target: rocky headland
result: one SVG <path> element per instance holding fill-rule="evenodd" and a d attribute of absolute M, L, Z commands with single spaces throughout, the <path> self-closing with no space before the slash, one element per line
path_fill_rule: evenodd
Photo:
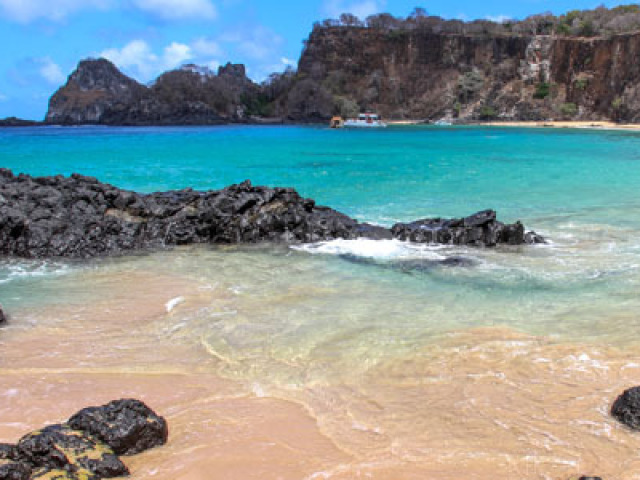
<path fill-rule="evenodd" d="M 391 120 L 418 119 L 426 121 L 444 119 L 460 123 L 482 121 L 536 121 L 551 120 L 640 122 L 640 68 L 634 58 L 640 47 L 640 7 L 629 6 L 570 12 L 562 16 L 535 15 L 520 21 L 501 22 L 445 20 L 418 10 L 405 19 L 383 14 L 371 16 L 364 22 L 350 15 L 316 24 L 305 44 L 297 69 L 274 75 L 260 85 L 247 78 L 244 65 L 228 63 L 215 73 L 206 68 L 190 65 L 162 74 L 148 87 L 121 73 L 108 59 L 83 59 L 64 85 L 51 98 L 45 124 L 162 125 L 209 125 L 232 123 L 324 122 L 333 115 L 352 116 L 364 110 L 374 110 Z"/>
<path fill-rule="evenodd" d="M 294 189 L 254 186 L 248 181 L 219 190 L 202 192 L 189 189 L 148 194 L 142 194 L 117 188 L 93 178 L 75 174 L 70 177 L 33 177 L 24 174 L 16 175 L 6 169 L 0 169 L 0 255 L 30 258 L 63 257 L 84 258 L 187 244 L 224 244 L 274 242 L 295 244 L 337 239 L 355 239 L 360 238 L 409 240 L 413 242 L 494 247 L 499 244 L 518 245 L 545 241 L 537 234 L 526 231 L 521 223 L 507 224 L 497 221 L 495 211 L 489 210 L 461 219 L 426 219 L 406 224 L 398 223 L 390 229 L 360 222 L 330 208 L 316 205 L 314 200 L 301 197 Z"/>

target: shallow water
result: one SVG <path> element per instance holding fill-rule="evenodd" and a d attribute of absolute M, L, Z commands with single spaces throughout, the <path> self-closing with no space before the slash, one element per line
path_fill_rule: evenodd
<path fill-rule="evenodd" d="M 550 245 L 478 249 L 411 245 L 395 241 L 339 241 L 301 247 L 191 247 L 87 263 L 4 260 L 0 265 L 0 300 L 12 315 L 11 325 L 0 333 L 0 441 L 14 441 L 29 429 L 64 419 L 83 406 L 125 396 L 139 397 L 168 418 L 171 430 L 169 445 L 127 460 L 135 479 L 176 478 L 352 479 L 565 478 L 582 473 L 620 479 L 637 479 L 639 436 L 618 425 L 607 415 L 610 404 L 624 389 L 640 383 L 639 317 L 640 305 L 640 204 L 637 200 L 639 135 L 618 132 L 534 131 L 515 129 L 387 129 L 384 133 L 334 132 L 310 128 L 232 128 L 212 129 L 91 129 L 0 132 L 0 155 L 5 165 L 32 173 L 82 171 L 121 186 L 145 190 L 185 187 L 214 188 L 249 177 L 260 183 L 296 186 L 302 193 L 368 221 L 386 223 L 431 215 L 458 215 L 493 206 L 505 220 L 519 219 L 551 239 Z M 462 266 L 441 265 L 446 258 L 464 258 Z"/>

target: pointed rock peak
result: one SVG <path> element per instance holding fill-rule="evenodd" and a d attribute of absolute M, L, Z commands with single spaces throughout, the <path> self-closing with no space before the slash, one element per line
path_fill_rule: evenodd
<path fill-rule="evenodd" d="M 69 80 L 75 82 L 82 90 L 95 90 L 100 89 L 107 90 L 111 90 L 115 87 L 119 87 L 137 85 L 142 86 L 138 82 L 122 73 L 112 62 L 104 58 L 95 59 L 91 58 L 80 61 L 75 71 L 70 75 Z"/>

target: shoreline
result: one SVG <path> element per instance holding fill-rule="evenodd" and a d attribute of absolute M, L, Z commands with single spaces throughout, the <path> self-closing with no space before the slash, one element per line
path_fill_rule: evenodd
<path fill-rule="evenodd" d="M 482 122 L 470 125 L 487 126 L 516 127 L 525 128 L 553 128 L 576 129 L 616 130 L 640 131 L 640 124 L 620 124 L 609 121 L 491 121 L 489 122 Z"/>
<path fill-rule="evenodd" d="M 18 128 L 49 127 L 65 128 L 90 127 L 105 127 L 124 128 L 128 127 L 157 128 L 167 127 L 171 128 L 180 127 L 205 127 L 238 126 L 325 126 L 327 122 L 288 122 L 280 118 L 267 118 L 259 120 L 254 118 L 250 121 L 242 122 L 225 122 L 217 124 L 163 124 L 151 125 L 147 124 L 133 125 L 74 124 L 53 124 L 42 121 L 15 119 L 19 121 L 10 123 L 0 120 L 0 129 L 5 128 L 11 129 Z M 455 123 L 446 126 L 462 126 L 536 128 L 588 129 L 601 130 L 640 131 L 640 124 L 618 123 L 609 120 L 597 121 L 570 121 L 551 120 L 547 121 L 475 121 Z M 384 120 L 388 126 L 437 126 L 432 122 L 426 119 L 407 119 L 403 120 Z"/>

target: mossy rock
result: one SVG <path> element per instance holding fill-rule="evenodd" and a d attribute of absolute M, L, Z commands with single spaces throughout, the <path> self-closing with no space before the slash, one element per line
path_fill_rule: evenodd
<path fill-rule="evenodd" d="M 21 460 L 46 470 L 51 474 L 57 470 L 66 471 L 65 475 L 84 475 L 83 471 L 87 471 L 94 476 L 88 478 L 108 478 L 128 475 L 128 469 L 114 453 L 112 449 L 94 437 L 84 432 L 76 430 L 64 425 L 53 425 L 26 435 L 18 442 L 17 449 Z M 45 476 L 40 478 L 58 478 Z M 77 478 L 75 477 L 61 477 L 65 478 Z"/>
<path fill-rule="evenodd" d="M 80 468 L 73 471 L 70 469 L 48 469 L 44 468 L 36 471 L 32 474 L 31 479 L 49 480 L 97 480 L 101 478 L 88 470 Z"/>

